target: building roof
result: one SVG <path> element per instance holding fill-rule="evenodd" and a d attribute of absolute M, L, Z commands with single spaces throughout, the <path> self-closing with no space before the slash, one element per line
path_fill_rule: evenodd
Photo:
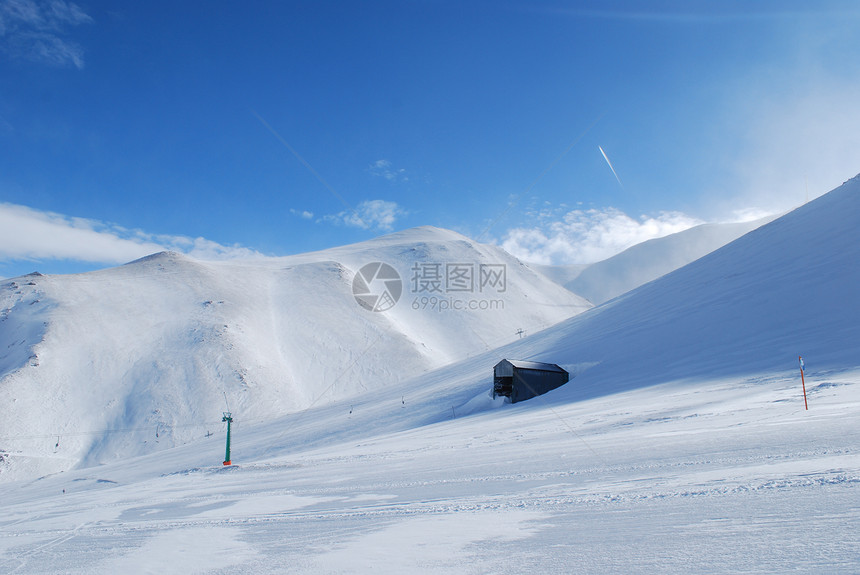
<path fill-rule="evenodd" d="M 544 371 L 561 372 L 567 373 L 564 369 L 555 364 L 537 362 L 531 361 L 519 360 L 503 359 L 502 362 L 506 361 L 516 368 L 521 369 L 527 369 Z"/>

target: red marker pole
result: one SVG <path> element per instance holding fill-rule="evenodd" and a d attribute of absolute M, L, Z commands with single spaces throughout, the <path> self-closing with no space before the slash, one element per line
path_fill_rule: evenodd
<path fill-rule="evenodd" d="M 800 371 L 802 380 L 802 384 L 804 397 L 805 409 L 808 410 L 807 396 L 805 388 L 804 367 L 804 363 L 802 357 L 803 356 L 799 356 Z"/>

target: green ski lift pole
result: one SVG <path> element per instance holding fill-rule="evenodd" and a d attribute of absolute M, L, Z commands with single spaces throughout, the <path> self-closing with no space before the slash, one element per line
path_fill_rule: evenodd
<path fill-rule="evenodd" d="M 222 422 L 227 422 L 227 427 L 226 450 L 225 459 L 223 463 L 224 466 L 230 466 L 231 464 L 230 441 L 231 443 L 231 424 L 233 420 L 230 412 L 223 412 Z"/>

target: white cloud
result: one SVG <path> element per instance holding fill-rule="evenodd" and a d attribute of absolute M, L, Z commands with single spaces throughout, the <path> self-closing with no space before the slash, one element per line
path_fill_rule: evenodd
<path fill-rule="evenodd" d="M 525 261 L 544 264 L 574 264 L 591 263 L 608 258 L 634 245 L 650 239 L 661 237 L 687 229 L 704 222 L 678 212 L 663 212 L 655 216 L 642 216 L 637 220 L 614 208 L 605 209 L 573 210 L 564 215 L 562 219 L 531 228 L 516 228 L 509 231 L 500 245 L 508 252 Z"/>
<path fill-rule="evenodd" d="M 123 263 L 166 248 L 156 243 L 122 237 L 118 232 L 94 221 L 68 217 L 59 214 L 38 211 L 24 206 L 0 203 L 0 259 L 67 259 L 89 262 L 112 263 Z"/>
<path fill-rule="evenodd" d="M 80 69 L 84 67 L 83 50 L 77 43 L 64 38 L 67 28 L 93 22 L 92 18 L 74 3 L 68 3 L 62 0 L 52 0 L 48 2 L 32 0 L 0 0 L 0 49 L 13 57 L 36 61 L 58 66 L 72 65 Z"/>
<path fill-rule="evenodd" d="M 261 258 L 265 256 L 258 251 L 235 244 L 227 246 L 202 237 L 192 238 L 181 236 L 169 236 L 159 235 L 154 237 L 173 251 L 180 251 L 199 260 L 217 260 Z"/>
<path fill-rule="evenodd" d="M 407 213 L 394 202 L 382 200 L 366 200 L 357 205 L 354 210 L 346 210 L 334 215 L 325 216 L 323 220 L 363 229 L 377 229 L 385 231 L 391 230 L 397 219 Z"/>
<path fill-rule="evenodd" d="M 314 213 L 307 210 L 302 210 L 290 209 L 290 213 L 299 217 L 303 219 L 309 219 L 307 220 L 313 219 Z"/>
<path fill-rule="evenodd" d="M 200 259 L 225 259 L 255 257 L 262 256 L 258 252 L 237 245 L 225 246 L 204 238 L 189 238 L 184 236 L 154 235 L 92 220 L 36 210 L 25 206 L 0 203 L 0 260 L 64 260 L 108 264 L 121 264 L 157 252 L 167 250 L 179 251 Z"/>
<path fill-rule="evenodd" d="M 767 210 L 755 207 L 750 207 L 746 208 L 734 209 L 728 223 L 734 222 L 741 223 L 756 221 L 770 216 L 774 216 L 777 212 L 771 210 Z"/>
<path fill-rule="evenodd" d="M 406 170 L 402 168 L 394 168 L 389 160 L 385 159 L 380 159 L 373 163 L 368 169 L 370 173 L 376 176 L 385 178 L 386 180 L 394 182 L 399 181 L 405 182 L 409 179 L 406 174 Z"/>

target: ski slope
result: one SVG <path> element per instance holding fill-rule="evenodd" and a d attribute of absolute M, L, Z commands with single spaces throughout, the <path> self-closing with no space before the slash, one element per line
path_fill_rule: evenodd
<path fill-rule="evenodd" d="M 405 573 L 620 573 L 856 573 L 860 567 L 860 301 L 860 177 L 677 271 L 543 331 L 421 375 L 261 422 L 252 421 L 236 408 L 232 467 L 223 467 L 224 430 L 175 448 L 96 467 L 0 485 L 5 511 L 0 523 L 0 571 L 12 573 Z M 492 366 L 502 357 L 553 361 L 576 375 L 568 385 L 515 406 L 491 399 Z M 804 409 L 797 355 L 804 355 L 809 410 Z"/>
<path fill-rule="evenodd" d="M 359 395 L 518 339 L 518 330 L 533 333 L 590 308 L 590 304 L 527 267 L 498 247 L 477 244 L 454 232 L 427 227 L 401 232 L 364 243 L 292 257 L 235 262 L 201 262 L 177 253 L 159 253 L 120 267 L 85 274 L 62 276 L 27 276 L 6 282 L 0 290 L 0 402 L 8 408 L 0 426 L 0 481 L 34 476 L 162 450 L 203 436 L 218 424 L 226 403 L 246 420 L 263 421 L 322 402 Z M 401 294 L 396 306 L 382 313 L 362 309 L 353 295 L 353 279 L 363 265 L 384 261 L 400 274 Z M 505 273 L 503 284 L 481 286 L 478 275 L 483 268 Z M 474 275 L 446 286 L 445 268 L 449 263 Z M 418 282 L 441 270 L 442 279 L 426 290 Z"/>

